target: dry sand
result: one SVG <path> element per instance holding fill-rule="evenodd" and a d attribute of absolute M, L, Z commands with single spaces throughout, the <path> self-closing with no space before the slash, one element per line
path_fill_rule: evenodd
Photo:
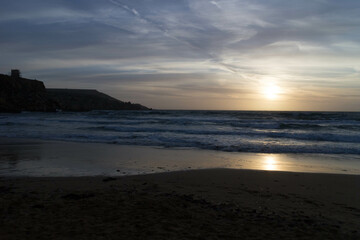
<path fill-rule="evenodd" d="M 298 173 L 221 169 L 210 169 L 112 178 L 108 177 L 50 178 L 0 178 L 0 239 L 175 239 L 360 239 L 360 175 L 346 175 Z"/>

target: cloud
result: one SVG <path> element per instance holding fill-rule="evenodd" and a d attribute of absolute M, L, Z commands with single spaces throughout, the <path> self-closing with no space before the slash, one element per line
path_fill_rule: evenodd
<path fill-rule="evenodd" d="M 164 88 L 177 95 L 192 93 L 197 94 L 211 92 L 215 89 L 232 99 L 236 94 L 227 94 L 231 88 L 246 96 L 250 95 L 257 91 L 250 89 L 258 87 L 268 78 L 292 90 L 312 84 L 311 92 L 321 91 L 325 85 L 340 89 L 347 89 L 359 86 L 360 37 L 358 33 L 360 2 L 353 0 L 342 1 L 332 0 L 297 1 L 273 0 L 269 1 L 261 0 L 181 0 L 177 1 L 159 0 L 132 1 L 128 0 L 110 0 L 106 1 L 90 0 L 71 1 L 67 0 L 42 1 L 36 0 L 30 2 L 23 0 L 16 1 L 4 0 L 0 13 L 0 50 L 2 54 L 0 61 L 0 72 L 7 72 L 14 67 L 22 68 L 25 74 L 38 78 L 45 76 L 51 86 L 61 86 L 61 79 L 84 86 L 101 87 L 104 82 L 109 86 L 118 82 L 136 89 L 143 87 L 149 92 L 149 84 L 153 83 L 151 93 L 164 93 Z M 218 85 L 216 79 L 223 79 L 228 85 Z M 238 86 L 242 87 L 250 94 L 245 94 Z M 159 86 L 157 79 L 162 79 Z M 207 77 L 198 79 L 199 75 Z"/>

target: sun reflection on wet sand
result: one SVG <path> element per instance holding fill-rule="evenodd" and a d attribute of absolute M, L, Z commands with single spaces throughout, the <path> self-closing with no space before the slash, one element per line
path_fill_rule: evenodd
<path fill-rule="evenodd" d="M 218 168 L 264 170 L 271 171 L 306 172 L 360 174 L 360 160 L 358 155 L 322 154 L 288 154 L 266 153 L 249 153 L 227 152 L 210 151 L 191 149 L 167 149 L 139 146 L 127 146 L 93 143 L 80 143 L 34 140 L 24 139 L 6 139 L 0 138 L 0 176 L 93 176 L 102 175 L 117 176 L 142 174 L 201 169 Z"/>
<path fill-rule="evenodd" d="M 264 162 L 263 169 L 266 170 L 279 170 L 278 166 L 278 162 L 276 156 L 274 155 L 268 155 L 264 157 Z"/>

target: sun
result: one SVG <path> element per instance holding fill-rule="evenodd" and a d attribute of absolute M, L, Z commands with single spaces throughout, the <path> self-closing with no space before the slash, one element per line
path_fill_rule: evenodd
<path fill-rule="evenodd" d="M 269 86 L 264 87 L 263 91 L 263 95 L 266 96 L 264 97 L 270 100 L 274 100 L 278 98 L 280 92 L 280 88 L 278 86 L 274 85 L 267 85 Z"/>

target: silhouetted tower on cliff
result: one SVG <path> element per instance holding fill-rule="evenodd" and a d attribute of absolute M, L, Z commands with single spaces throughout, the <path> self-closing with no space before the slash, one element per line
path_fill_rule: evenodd
<path fill-rule="evenodd" d="M 12 69 L 11 72 L 11 77 L 14 78 L 20 78 L 21 76 L 20 70 L 16 69 Z"/>

